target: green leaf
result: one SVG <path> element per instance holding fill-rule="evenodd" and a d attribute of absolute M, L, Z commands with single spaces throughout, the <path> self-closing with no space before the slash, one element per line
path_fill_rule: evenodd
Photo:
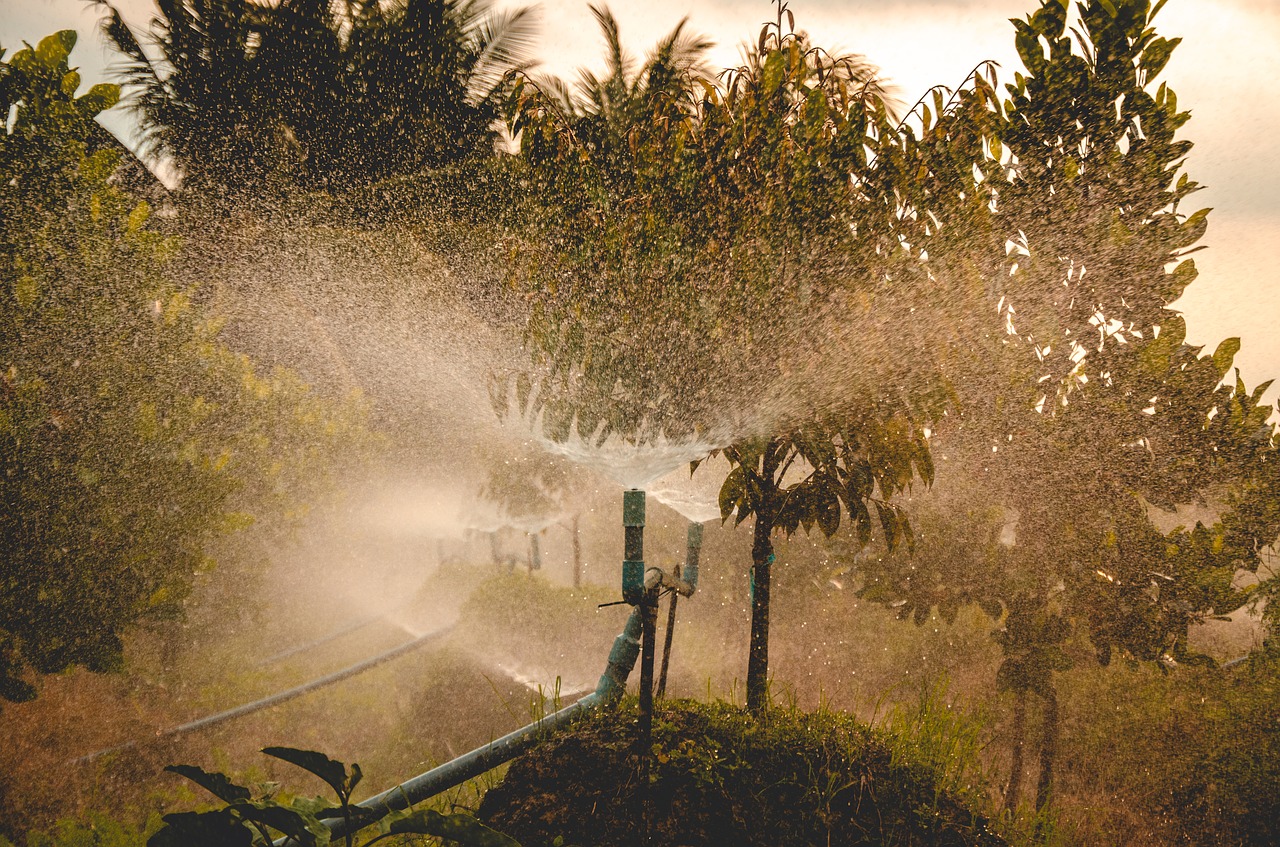
<path fill-rule="evenodd" d="M 208 812 L 192 812 L 167 814 L 163 817 L 164 825 L 147 840 L 147 847 L 249 847 L 253 840 L 252 833 L 225 809 Z"/>
<path fill-rule="evenodd" d="M 1239 337 L 1233 337 L 1222 340 L 1211 357 L 1220 379 L 1224 376 L 1231 367 L 1235 356 L 1241 348 L 1241 341 Z"/>
<path fill-rule="evenodd" d="M 391 823 L 389 832 L 393 834 L 415 834 L 428 835 L 449 840 L 468 847 L 520 847 L 519 843 L 511 837 L 491 829 L 469 815 L 461 814 L 444 815 L 434 810 L 427 809 L 416 811 Z"/>
<path fill-rule="evenodd" d="M 823 533 L 828 538 L 836 534 L 841 523 L 840 484 L 833 478 L 825 478 L 816 481 L 816 487 L 813 494 L 812 506 L 818 526 Z"/>
<path fill-rule="evenodd" d="M 254 803 L 237 803 L 227 808 L 243 820 L 274 829 L 294 839 L 304 847 L 316 847 L 319 840 L 317 833 L 311 827 L 315 820 L 291 808 L 278 805 L 273 801 L 262 801 Z M 316 824 L 317 828 L 324 829 L 322 825 Z"/>
<path fill-rule="evenodd" d="M 785 69 L 785 58 L 783 52 L 774 50 L 770 53 L 765 61 L 762 74 L 762 98 L 767 98 L 777 91 L 782 81 Z"/>
<path fill-rule="evenodd" d="M 727 475 L 719 493 L 719 503 L 722 521 L 727 520 L 737 506 L 743 499 L 745 488 L 744 482 L 745 472 L 742 467 L 736 467 Z"/>
<path fill-rule="evenodd" d="M 5 673 L 0 673 L 0 698 L 13 702 L 27 702 L 36 698 L 37 694 L 35 687 L 16 677 Z"/>
<path fill-rule="evenodd" d="M 1174 238 L 1173 247 L 1180 248 L 1189 246 L 1199 240 L 1206 232 L 1208 223 L 1207 216 L 1212 209 L 1207 208 L 1198 211 L 1190 216 L 1182 225 L 1178 235 Z"/>
<path fill-rule="evenodd" d="M 150 205 L 145 201 L 141 201 L 132 209 L 127 218 L 126 223 L 126 230 L 131 234 L 136 234 L 143 227 L 150 216 Z"/>
<path fill-rule="evenodd" d="M 68 57 L 77 40 L 77 33 L 73 30 L 63 30 L 41 39 L 36 49 L 36 55 L 45 66 L 50 69 L 57 69 Z"/>
<path fill-rule="evenodd" d="M 30 276 L 20 276 L 13 284 L 14 295 L 20 308 L 24 310 L 29 309 L 35 302 L 38 296 L 39 288 L 37 278 Z"/>
<path fill-rule="evenodd" d="M 179 764 L 167 766 L 164 770 L 180 775 L 194 782 L 228 804 L 248 800 L 251 796 L 249 789 L 234 783 L 224 774 L 217 772 L 208 772 L 197 766 Z"/>
<path fill-rule="evenodd" d="M 1147 82 L 1150 83 L 1163 70 L 1170 58 L 1173 51 L 1181 41 L 1181 38 L 1168 39 L 1156 38 L 1143 51 L 1140 61 L 1140 65 L 1147 74 Z"/>
<path fill-rule="evenodd" d="M 101 83 L 95 85 L 85 94 L 75 100 L 77 108 L 87 117 L 91 117 L 117 104 L 120 98 L 120 86 L 107 83 Z"/>
<path fill-rule="evenodd" d="M 290 763 L 315 775 L 328 784 L 340 798 L 346 798 L 350 791 L 345 763 L 334 760 L 319 752 L 279 746 L 261 749 L 263 753 Z"/>

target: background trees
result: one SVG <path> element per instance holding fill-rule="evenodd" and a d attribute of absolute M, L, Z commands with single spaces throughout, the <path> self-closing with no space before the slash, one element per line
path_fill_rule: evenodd
<path fill-rule="evenodd" d="M 110 183 L 120 153 L 108 147 L 89 152 L 94 117 L 118 97 L 116 86 L 100 85 L 78 96 L 79 76 L 67 63 L 76 35 L 67 30 L 18 52 L 0 66 L 0 105 L 15 117 L 0 138 L 0 275 L 7 284 L 0 296 L 0 476 L 0 696 L 24 700 L 36 695 L 27 673 L 54 673 L 75 664 L 102 671 L 120 665 L 123 631 L 135 623 L 179 615 L 194 578 L 213 567 L 206 546 L 215 536 L 256 522 L 275 522 L 322 486 L 334 444 L 357 437 L 361 426 L 357 407 L 326 405 L 284 370 L 265 375 L 219 342 L 218 322 L 192 305 L 191 291 L 166 281 L 163 269 L 178 245 L 150 227 L 148 205 L 134 202 Z"/>
<path fill-rule="evenodd" d="M 249 206 L 293 189 L 347 192 L 382 180 L 491 155 L 497 138 L 496 122 L 508 72 L 526 60 L 533 26 L 528 8 L 496 13 L 487 0 L 398 0 L 390 3 L 359 0 L 336 4 L 323 0 L 287 0 L 270 6 L 242 0 L 199 0 L 193 3 L 160 2 L 151 44 L 140 43 L 108 2 L 105 34 L 123 56 L 122 76 L 126 89 L 132 89 L 154 152 L 171 157 L 193 196 Z"/>

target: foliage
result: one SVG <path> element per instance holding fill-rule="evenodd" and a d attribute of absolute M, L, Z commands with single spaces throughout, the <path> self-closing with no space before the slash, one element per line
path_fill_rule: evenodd
<path fill-rule="evenodd" d="M 337 4 L 322 0 L 290 0 L 272 5 L 243 0 L 200 0 L 184 3 L 165 1 L 152 23 L 154 61 L 108 1 L 104 32 L 123 58 L 122 82 L 138 91 L 135 103 L 155 151 L 173 158 L 196 199 L 254 203 L 296 187 L 342 192 L 384 180 L 491 154 L 497 138 L 493 128 L 509 71 L 525 62 L 533 25 L 528 8 L 494 12 L 488 0 L 366 0 Z"/>
<path fill-rule="evenodd" d="M 1083 786 L 1115 796 L 1120 804 L 1144 808 L 1166 828 L 1164 843 L 1264 845 L 1274 843 L 1280 834 L 1280 801 L 1274 789 L 1280 777 L 1280 751 L 1274 727 L 1280 716 L 1280 664 L 1273 649 L 1258 654 L 1245 665 L 1229 669 L 1189 668 L 1178 674 L 1160 674 L 1144 668 L 1099 668 L 1083 675 L 1069 695 L 1075 717 L 1064 729 L 1064 770 Z M 1133 761 L 1147 761 L 1149 766 L 1133 768 Z"/>
<path fill-rule="evenodd" d="M 25 847 L 142 847 L 149 836 L 162 825 L 159 815 L 152 815 L 140 825 L 125 823 L 100 813 L 90 815 L 84 822 L 67 819 L 60 820 L 50 831 L 32 831 L 24 838 Z M 13 843 L 0 835 L 0 847 L 14 847 Z"/>
<path fill-rule="evenodd" d="M 770 710 L 764 720 L 755 720 L 738 708 L 722 702 L 707 704 L 683 700 L 658 702 L 654 713 L 652 765 L 646 782 L 635 754 L 634 701 L 625 701 L 618 710 L 596 712 L 513 762 L 502 784 L 488 792 L 478 812 L 484 820 L 515 835 L 525 844 L 591 844 L 603 847 L 644 843 L 642 797 L 646 792 L 652 809 L 647 823 L 653 843 L 774 845 L 851 844 L 1004 844 L 989 831 L 986 820 L 946 790 L 937 790 L 935 769 L 908 752 L 892 753 L 887 738 L 840 712 Z"/>
<path fill-rule="evenodd" d="M 972 96 L 946 117 L 982 143 L 974 190 L 988 200 L 987 237 L 969 257 L 999 301 L 1005 331 L 988 356 L 996 377 L 956 380 L 960 414 L 940 426 L 933 448 L 949 460 L 940 485 L 950 493 L 916 505 L 930 537 L 915 558 L 869 556 L 862 564 L 863 594 L 923 623 L 935 606 L 949 620 L 961 603 L 977 602 L 995 618 L 1008 614 L 999 637 L 1006 657 L 996 676 L 1000 690 L 1039 694 L 1056 715 L 1053 674 L 1072 665 L 1062 646 L 1075 626 L 1086 632 L 1104 665 L 1117 652 L 1141 660 L 1204 661 L 1186 648 L 1188 626 L 1239 607 L 1249 598 L 1233 585 L 1238 569 L 1257 570 L 1259 552 L 1280 530 L 1274 511 L 1263 506 L 1258 473 L 1271 459 L 1269 412 L 1259 401 L 1269 382 L 1249 392 L 1240 380 L 1223 383 L 1240 342 L 1228 338 L 1211 356 L 1186 344 L 1184 319 L 1166 309 L 1195 277 L 1192 246 L 1204 232 L 1207 209 L 1186 216 L 1178 206 L 1198 186 L 1179 170 L 1192 144 L 1174 136 L 1188 118 L 1170 88 L 1155 81 L 1177 43 L 1157 37 L 1150 23 L 1160 4 L 1091 2 L 1078 4 L 1080 27 L 1067 36 L 1067 5 L 1047 0 L 1035 14 L 1013 24 L 1027 75 L 1017 74 L 1003 105 L 990 96 Z M 1161 531 L 1151 519 L 1152 506 L 1168 509 L 1225 493 L 1231 507 L 1217 524 Z M 1045 755 L 1052 759 L 1053 721 L 1047 719 Z"/>
<path fill-rule="evenodd" d="M 865 539 L 871 533 L 870 507 L 894 543 L 910 532 L 890 498 L 930 471 L 922 425 L 945 397 L 935 354 L 913 356 L 912 326 L 927 335 L 948 321 L 905 323 L 906 311 L 951 301 L 924 267 L 922 247 L 901 248 L 896 182 L 917 171 L 889 153 L 899 138 L 874 69 L 858 56 L 831 56 L 798 31 L 784 3 L 747 54 L 747 63 L 714 84 L 697 62 L 703 42 L 677 29 L 657 46 L 640 72 L 629 78 L 612 17 L 597 11 L 611 46 L 611 73 L 604 82 L 588 76 L 576 101 L 566 85 L 525 83 L 512 116 L 531 174 L 537 213 L 530 227 L 538 246 L 518 245 L 515 285 L 534 303 L 526 337 L 537 376 L 518 385 L 520 403 L 536 406 L 551 437 L 614 432 L 633 439 L 700 434 L 734 445 L 724 453 L 735 467 L 721 494 L 722 513 L 757 518 L 753 566 L 755 593 L 749 699 L 758 708 L 767 670 L 768 590 L 773 528 L 837 530 L 843 508 Z M 798 470 L 798 483 L 783 482 L 788 469 Z"/>
<path fill-rule="evenodd" d="M 962 799 L 976 808 L 983 808 L 988 788 L 982 755 L 987 744 L 987 721 L 981 713 L 971 711 L 948 693 L 948 681 L 945 677 L 923 681 L 915 699 L 895 706 L 884 721 L 885 741 L 891 749 L 894 764 L 911 761 L 922 764 L 936 774 L 938 795 L 944 792 Z"/>
<path fill-rule="evenodd" d="M 352 793 L 363 777 L 358 764 L 349 767 L 321 753 L 285 747 L 267 747 L 262 752 L 306 770 L 326 783 L 337 796 L 339 806 L 333 807 L 322 798 L 296 798 L 285 804 L 268 795 L 255 799 L 250 789 L 234 783 L 222 773 L 209 772 L 195 766 L 177 765 L 166 768 L 197 783 L 225 803 L 224 807 L 204 812 L 189 812 L 164 815 L 164 825 L 147 840 L 148 847 L 171 847 L 239 845 L 270 845 L 280 836 L 285 843 L 309 847 L 328 844 L 331 834 L 324 819 L 340 820 L 346 826 L 345 844 L 352 847 L 356 831 L 378 824 L 379 834 L 365 842 L 363 847 L 399 835 L 425 835 L 471 847 L 520 847 L 514 840 L 495 831 L 466 814 L 444 815 L 430 808 L 383 816 L 351 802 Z"/>
<path fill-rule="evenodd" d="M 193 305 L 192 292 L 166 281 L 163 270 L 179 245 L 150 227 L 148 204 L 134 202 L 110 183 L 120 154 L 103 140 L 93 116 L 116 101 L 117 88 L 103 84 L 76 98 L 80 76 L 67 65 L 75 34 L 66 30 L 16 53 L 0 66 L 0 106 L 15 115 L 0 139 L 0 274 L 7 287 L 0 295 L 0 529 L 0 697 L 28 700 L 36 691 L 21 678 L 30 670 L 47 674 L 78 664 L 99 672 L 120 667 L 122 631 L 133 622 L 172 619 L 180 613 L 194 576 L 210 571 L 207 544 L 220 535 L 255 523 L 274 524 L 305 507 L 297 498 L 322 482 L 332 446 L 360 432 L 359 410 L 324 404 L 285 370 L 265 375 L 220 343 L 218 322 Z"/>

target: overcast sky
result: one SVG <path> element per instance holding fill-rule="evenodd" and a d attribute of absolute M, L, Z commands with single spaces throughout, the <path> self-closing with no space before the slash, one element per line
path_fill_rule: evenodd
<path fill-rule="evenodd" d="M 1160 34 L 1184 38 L 1163 76 L 1194 116 L 1181 135 L 1195 142 L 1187 171 L 1208 188 L 1190 199 L 1196 207 L 1213 206 L 1205 250 L 1195 255 L 1201 276 L 1177 305 L 1187 315 L 1190 342 L 1212 346 L 1226 336 L 1239 335 L 1245 344 L 1236 361 L 1249 385 L 1280 374 L 1280 298 L 1272 256 L 1280 241 L 1280 4 L 1274 0 L 1170 0 L 1155 23 Z M 995 59 L 1008 79 L 1020 66 L 1014 51 L 1010 17 L 1025 15 L 1038 6 L 1035 0 L 791 0 L 798 24 L 825 47 L 866 54 L 899 88 L 903 101 L 912 102 L 934 83 L 957 85 L 980 60 Z M 768 2 L 648 0 L 644 3 L 612 3 L 625 42 L 638 56 L 687 14 L 692 29 L 718 42 L 711 59 L 718 65 L 736 64 L 739 43 L 754 37 L 773 10 Z M 62 28 L 79 29 L 82 41 L 73 55 L 89 84 L 101 80 L 109 60 L 95 28 L 96 12 L 83 0 L 0 0 L 0 44 L 9 49 Z M 577 67 L 601 64 L 602 42 L 584 0 L 548 0 L 541 5 L 543 69 L 569 76 Z M 144 31 L 154 7 L 153 0 L 119 0 L 118 4 L 137 31 Z M 128 116 L 116 115 L 107 122 L 118 132 L 127 132 Z"/>

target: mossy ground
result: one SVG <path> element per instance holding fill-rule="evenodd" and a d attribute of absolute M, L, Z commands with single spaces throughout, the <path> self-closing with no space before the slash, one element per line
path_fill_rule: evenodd
<path fill-rule="evenodd" d="M 637 713 L 634 701 L 597 713 L 556 734 L 513 763 L 502 784 L 488 791 L 479 810 L 479 817 L 529 847 L 557 844 L 608 847 L 648 844 L 687 847 L 698 845 L 956 845 L 1001 845 L 1005 842 L 988 830 L 987 821 L 937 785 L 936 775 L 927 766 L 900 760 L 875 731 L 844 714 L 830 711 L 773 710 L 758 721 L 733 704 L 663 701 L 656 707 L 648 778 L 637 747 Z M 647 824 L 642 797 L 647 783 Z"/>

